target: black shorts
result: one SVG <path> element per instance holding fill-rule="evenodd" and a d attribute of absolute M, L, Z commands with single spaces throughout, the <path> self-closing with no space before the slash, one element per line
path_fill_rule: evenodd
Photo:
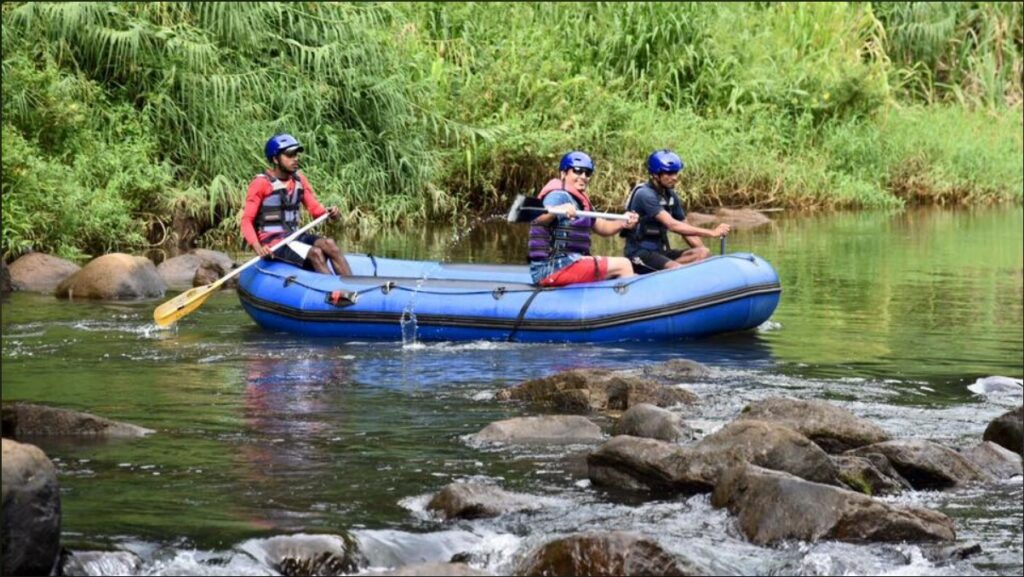
<path fill-rule="evenodd" d="M 633 254 L 629 259 L 633 265 L 634 271 L 638 274 L 644 274 L 664 269 L 668 263 L 679 258 L 686 251 L 674 249 L 662 250 L 663 251 L 640 249 Z"/>
<path fill-rule="evenodd" d="M 277 248 L 273 253 L 273 258 L 276 260 L 287 262 L 296 266 L 305 267 L 308 259 L 302 257 L 288 246 L 287 245 Z M 322 237 L 308 233 L 304 233 L 294 240 L 312 246 Z"/>

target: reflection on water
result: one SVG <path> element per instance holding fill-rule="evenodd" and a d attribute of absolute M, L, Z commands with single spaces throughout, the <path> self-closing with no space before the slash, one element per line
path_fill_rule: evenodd
<path fill-rule="evenodd" d="M 1016 392 L 976 391 L 979 379 L 998 375 L 1019 379 L 1024 371 L 1024 213 L 1019 207 L 969 211 L 918 211 L 890 214 L 786 215 L 771 226 L 733 233 L 728 247 L 761 255 L 775 265 L 783 284 L 782 299 L 774 317 L 756 331 L 676 343 L 563 344 L 350 342 L 267 333 L 252 325 L 232 292 L 220 292 L 171 330 L 157 330 L 150 317 L 156 303 L 72 303 L 19 292 L 3 303 L 3 398 L 51 403 L 157 429 L 147 439 L 91 443 L 38 439 L 59 466 L 66 545 L 72 548 L 114 547 L 139 552 L 148 573 L 268 573 L 268 569 L 237 550 L 248 539 L 298 532 L 321 533 L 353 530 L 381 560 L 413 562 L 460 547 L 493 572 L 507 572 L 521 550 L 573 528 L 632 529 L 655 535 L 671 550 L 702 556 L 708 570 L 722 573 L 1021 574 L 1021 481 L 984 489 L 899 497 L 941 509 L 954 518 L 960 536 L 983 543 L 983 554 L 951 565 L 936 565 L 919 548 L 826 543 L 767 549 L 740 540 L 727 513 L 711 508 L 706 496 L 643 504 L 619 502 L 588 484 L 577 449 L 511 449 L 470 447 L 463 439 L 495 420 L 538 412 L 535 407 L 492 401 L 495 392 L 520 381 L 573 368 L 630 368 L 685 357 L 713 367 L 712 376 L 690 385 L 702 403 L 673 409 L 703 435 L 719 428 L 751 401 L 774 395 L 828 399 L 876 422 L 894 436 L 922 436 L 960 447 L 977 442 L 989 420 L 1021 402 Z M 381 232 L 372 238 L 349 239 L 348 246 L 377 255 L 468 262 L 519 262 L 526 229 L 491 221 L 456 236 L 449 228 Z M 545 510 L 450 526 L 421 511 L 425 497 L 451 481 L 483 479 L 506 489 L 554 498 Z M 595 252 L 611 254 L 619 247 L 617 239 L 599 239 Z M 594 417 L 608 431 L 609 419 Z"/>

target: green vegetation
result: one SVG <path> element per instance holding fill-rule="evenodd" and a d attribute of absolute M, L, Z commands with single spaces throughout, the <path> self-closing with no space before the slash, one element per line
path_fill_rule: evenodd
<path fill-rule="evenodd" d="M 66 256 L 195 242 L 220 247 L 237 241 L 238 218 L 248 181 L 263 167 L 262 145 L 273 132 L 290 131 L 306 145 L 305 169 L 324 204 L 337 204 L 347 216 L 340 226 L 372 231 L 384 226 L 499 212 L 515 193 L 535 190 L 552 175 L 559 156 L 573 147 L 589 151 L 599 164 L 593 195 L 602 208 L 618 207 L 651 149 L 670 146 L 688 163 L 682 186 L 693 206 L 900 207 L 907 203 L 1021 202 L 1024 192 L 1022 88 L 1024 10 L 1020 3 L 948 4 L 403 3 L 399 4 L 254 3 L 100 3 L 5 3 L 3 7 L 3 256 L 8 259 L 33 248 Z"/>

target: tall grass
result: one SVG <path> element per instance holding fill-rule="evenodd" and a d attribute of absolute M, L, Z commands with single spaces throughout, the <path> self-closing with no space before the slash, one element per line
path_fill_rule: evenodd
<path fill-rule="evenodd" d="M 687 163 L 683 187 L 692 207 L 738 204 L 802 207 L 899 206 L 907 202 L 982 202 L 1021 199 L 1021 4 L 811 3 L 678 4 L 674 3 L 95 3 L 7 3 L 3 4 L 3 253 L 6 259 L 33 248 L 69 255 L 193 241 L 164 234 L 187 221 L 204 246 L 238 242 L 238 217 L 248 180 L 265 165 L 261 146 L 270 134 L 287 130 L 306 145 L 305 169 L 323 202 L 338 205 L 346 216 L 339 228 L 373 230 L 385 225 L 500 211 L 514 193 L 534 191 L 553 174 L 559 156 L 569 149 L 585 149 L 598 161 L 593 193 L 600 205 L 617 207 L 631 183 L 643 178 L 642 161 L 653 148 L 673 147 Z M 40 227 L 34 214 L 47 210 L 59 215 Z"/>

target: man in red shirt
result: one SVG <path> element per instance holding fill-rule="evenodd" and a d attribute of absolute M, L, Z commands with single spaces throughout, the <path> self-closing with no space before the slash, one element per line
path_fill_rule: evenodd
<path fill-rule="evenodd" d="M 261 256 L 281 260 L 325 274 L 332 274 L 325 260 L 330 259 L 336 273 L 341 276 L 351 276 L 351 269 L 334 240 L 304 233 L 284 247 L 271 251 L 272 246 L 299 228 L 300 207 L 304 205 L 314 219 L 329 211 L 332 221 L 340 216 L 336 207 L 326 209 L 319 203 L 309 182 L 299 170 L 299 153 L 305 150 L 291 134 L 279 134 L 270 138 L 265 146 L 265 155 L 272 168 L 254 177 L 249 186 L 240 229 L 248 244 Z"/>

